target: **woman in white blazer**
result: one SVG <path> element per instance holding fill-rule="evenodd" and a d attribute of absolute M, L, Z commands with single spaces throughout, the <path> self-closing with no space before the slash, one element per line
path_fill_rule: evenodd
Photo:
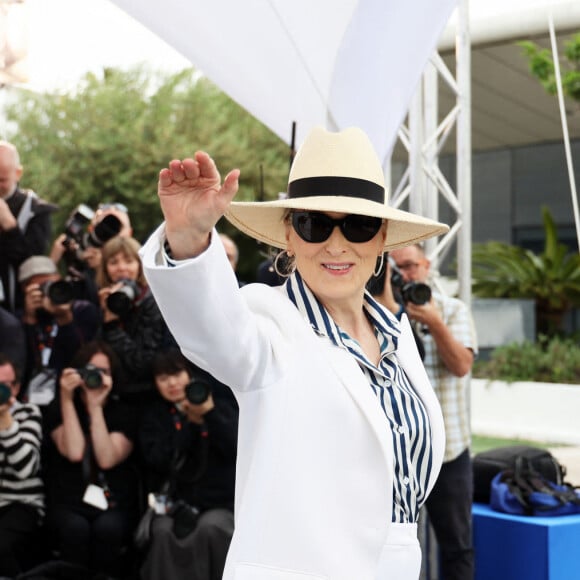
<path fill-rule="evenodd" d="M 317 127 L 308 136 L 292 162 L 287 197 L 273 202 L 250 203 L 232 202 L 238 186 L 239 170 L 232 170 L 223 181 L 212 159 L 204 152 L 196 152 L 194 158 L 173 161 L 160 172 L 158 193 L 165 220 L 141 251 L 147 279 L 169 327 L 185 355 L 234 390 L 240 409 L 234 533 L 223 577 L 229 580 L 417 580 L 421 558 L 416 529 L 417 515 L 439 472 L 444 444 L 444 430 L 439 405 L 429 383 L 406 317 L 400 323 L 365 291 L 366 281 L 380 270 L 382 252 L 445 232 L 445 225 L 388 207 L 381 165 L 366 135 L 355 127 L 336 134 Z M 223 214 L 242 231 L 263 242 L 282 249 L 292 267 L 287 281 L 281 288 L 249 283 L 240 290 L 214 226 Z"/>

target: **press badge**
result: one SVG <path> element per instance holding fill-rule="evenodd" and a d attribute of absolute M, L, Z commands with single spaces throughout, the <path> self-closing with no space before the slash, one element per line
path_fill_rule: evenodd
<path fill-rule="evenodd" d="M 99 509 L 104 510 L 108 509 L 108 501 L 105 495 L 104 489 L 94 484 L 89 484 L 86 489 L 83 497 L 83 501 L 88 504 L 93 506 Z"/>
<path fill-rule="evenodd" d="M 46 368 L 41 370 L 29 381 L 28 392 L 28 402 L 41 406 L 46 406 L 54 399 L 56 391 L 56 372 L 52 369 Z"/>

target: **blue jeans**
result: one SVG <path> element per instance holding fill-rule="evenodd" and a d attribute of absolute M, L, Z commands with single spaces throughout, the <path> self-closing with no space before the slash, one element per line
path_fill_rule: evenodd
<path fill-rule="evenodd" d="M 427 512 L 439 546 L 440 558 L 441 580 L 474 580 L 474 556 L 472 534 L 473 473 L 470 453 L 467 449 L 454 460 L 443 463 L 441 471 L 433 489 L 426 503 Z"/>

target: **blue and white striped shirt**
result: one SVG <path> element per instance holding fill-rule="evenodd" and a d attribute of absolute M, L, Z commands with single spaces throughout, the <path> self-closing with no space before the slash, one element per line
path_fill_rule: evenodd
<path fill-rule="evenodd" d="M 284 284 L 289 298 L 310 323 L 315 332 L 326 337 L 337 347 L 346 349 L 358 362 L 385 415 L 393 441 L 394 457 L 394 468 L 392 521 L 399 523 L 413 523 L 417 521 L 420 509 L 426 498 L 426 491 L 432 467 L 431 427 L 426 409 L 396 359 L 396 352 L 400 332 L 399 323 L 393 315 L 375 301 L 370 294 L 366 293 L 363 307 L 373 326 L 379 343 L 381 355 L 378 367 L 368 360 L 357 341 L 341 330 L 304 282 L 296 271 Z"/>

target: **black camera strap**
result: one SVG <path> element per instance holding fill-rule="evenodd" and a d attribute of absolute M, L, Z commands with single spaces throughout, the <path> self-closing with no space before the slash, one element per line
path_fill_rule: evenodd
<path fill-rule="evenodd" d="M 198 464 L 195 473 L 186 481 L 191 484 L 199 481 L 206 471 L 208 462 L 209 452 L 209 431 L 205 420 L 199 427 Z M 187 458 L 187 450 L 182 450 L 176 445 L 174 449 L 169 476 L 162 488 L 162 492 L 165 493 L 171 497 L 176 485 L 178 476 Z M 180 431 L 184 428 L 182 422 L 183 418 L 180 412 L 173 406 L 173 418 L 176 431 Z"/>
<path fill-rule="evenodd" d="M 102 488 L 108 503 L 109 507 L 114 507 L 115 504 L 109 487 L 104 472 L 98 467 L 95 456 L 93 451 L 93 447 L 90 435 L 83 430 L 86 442 L 82 462 L 82 468 L 84 481 L 87 485 L 92 484 L 96 485 Z"/>
<path fill-rule="evenodd" d="M 46 326 L 39 324 L 35 325 L 37 356 L 37 366 L 40 368 L 45 368 L 49 366 L 50 358 L 52 353 L 55 340 L 59 330 L 58 324 L 53 320 L 52 324 Z"/>
<path fill-rule="evenodd" d="M 186 460 L 186 453 L 181 453 L 177 447 L 174 450 L 170 466 L 169 476 L 162 486 L 160 492 L 172 498 L 175 489 L 177 477 Z"/>
<path fill-rule="evenodd" d="M 89 483 L 97 484 L 99 479 L 98 474 L 99 470 L 92 449 L 92 444 L 90 438 L 90 436 L 84 433 L 86 442 L 82 462 L 83 478 L 86 484 L 91 484 Z"/>

